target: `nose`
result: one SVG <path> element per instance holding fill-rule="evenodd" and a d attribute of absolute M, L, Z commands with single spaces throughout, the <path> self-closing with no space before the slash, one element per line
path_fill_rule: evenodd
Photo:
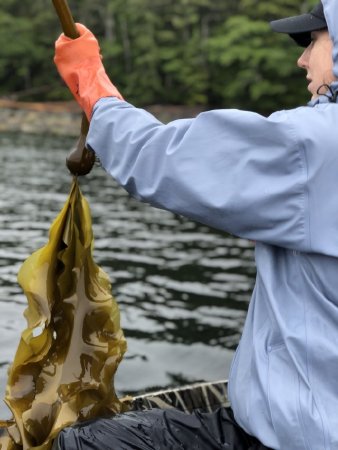
<path fill-rule="evenodd" d="M 310 52 L 310 44 L 303 52 L 297 61 L 297 65 L 299 68 L 306 69 L 308 68 Z"/>

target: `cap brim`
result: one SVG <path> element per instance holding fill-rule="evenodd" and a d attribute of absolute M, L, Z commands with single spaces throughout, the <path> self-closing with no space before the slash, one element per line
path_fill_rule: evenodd
<path fill-rule="evenodd" d="M 283 33 L 291 34 L 295 34 L 316 31 L 327 27 L 326 22 L 322 19 L 315 16 L 309 13 L 297 16 L 271 21 L 270 23 L 273 31 Z"/>
<path fill-rule="evenodd" d="M 289 34 L 291 38 L 295 40 L 295 41 L 299 46 L 306 47 L 311 43 L 311 32 L 326 29 L 327 25 L 325 20 L 310 13 L 306 13 L 301 15 L 277 20 L 270 22 L 272 30 L 276 32 Z"/>

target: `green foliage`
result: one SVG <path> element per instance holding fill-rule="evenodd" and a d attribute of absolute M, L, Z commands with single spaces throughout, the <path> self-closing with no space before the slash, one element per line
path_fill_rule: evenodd
<path fill-rule="evenodd" d="M 300 51 L 288 37 L 272 33 L 268 24 L 270 20 L 307 11 L 315 4 L 317 0 L 226 0 L 139 0 L 68 0 L 75 19 L 90 27 L 99 39 L 107 71 L 126 99 L 140 106 L 155 103 L 169 104 L 208 105 L 212 107 L 238 107 L 268 113 L 273 110 L 305 103 L 308 97 L 302 72 L 295 64 Z M 54 12 L 51 0 L 1 0 L 0 9 L 0 94 L 30 100 L 59 100 L 71 97 L 60 80 L 52 61 L 54 41 L 60 31 L 60 26 Z"/>
<path fill-rule="evenodd" d="M 266 113 L 281 105 L 285 107 L 294 106 L 295 98 L 303 103 L 306 99 L 300 96 L 304 86 L 303 75 L 295 64 L 299 51 L 289 38 L 283 39 L 283 45 L 279 44 L 280 36 L 272 35 L 268 22 L 259 20 L 252 20 L 247 16 L 238 16 L 230 17 L 224 24 L 220 34 L 209 39 L 208 43 L 209 49 L 209 58 L 213 66 L 215 83 L 212 87 L 212 91 L 214 98 L 220 97 L 227 106 L 233 106 L 241 108 L 249 108 L 252 104 L 257 105 L 256 109 Z"/>
<path fill-rule="evenodd" d="M 49 1 L 37 0 L 30 6 L 25 2 L 19 2 L 15 0 L 2 0 L 0 7 L 0 44 L 1 48 L 0 59 L 0 95 L 19 93 L 16 95 L 36 93 L 46 99 L 55 85 L 57 89 L 57 77 L 52 63 L 53 53 L 53 41 L 56 34 L 57 26 L 53 12 L 50 8 Z M 50 34 L 54 27 L 55 33 Z"/>

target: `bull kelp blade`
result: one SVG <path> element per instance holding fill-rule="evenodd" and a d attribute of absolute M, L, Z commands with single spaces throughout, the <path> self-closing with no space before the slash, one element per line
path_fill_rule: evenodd
<path fill-rule="evenodd" d="M 47 245 L 31 255 L 24 263 L 20 270 L 18 279 L 28 299 L 28 307 L 25 312 L 28 328 L 23 331 L 13 364 L 10 368 L 5 400 L 14 415 L 14 424 L 9 422 L 0 432 L 0 449 L 33 449 L 46 450 L 50 448 L 53 439 L 62 428 L 76 422 L 123 411 L 125 407 L 116 396 L 113 385 L 113 377 L 126 349 L 126 343 L 120 325 L 120 317 L 118 307 L 111 293 L 111 286 L 107 276 L 95 263 L 92 256 L 93 237 L 89 207 L 80 190 L 75 178 L 69 196 L 62 210 L 51 227 Z"/>

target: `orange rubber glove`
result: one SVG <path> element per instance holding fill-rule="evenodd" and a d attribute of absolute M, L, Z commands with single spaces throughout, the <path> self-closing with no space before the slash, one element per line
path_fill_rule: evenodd
<path fill-rule="evenodd" d="M 80 35 L 77 39 L 71 39 L 62 34 L 55 43 L 55 56 L 54 61 L 61 76 L 90 121 L 94 104 L 101 98 L 112 96 L 123 100 L 123 98 L 117 89 L 112 83 L 108 77 L 103 66 L 98 42 L 93 33 L 81 24 L 76 24 L 78 30 Z"/>

